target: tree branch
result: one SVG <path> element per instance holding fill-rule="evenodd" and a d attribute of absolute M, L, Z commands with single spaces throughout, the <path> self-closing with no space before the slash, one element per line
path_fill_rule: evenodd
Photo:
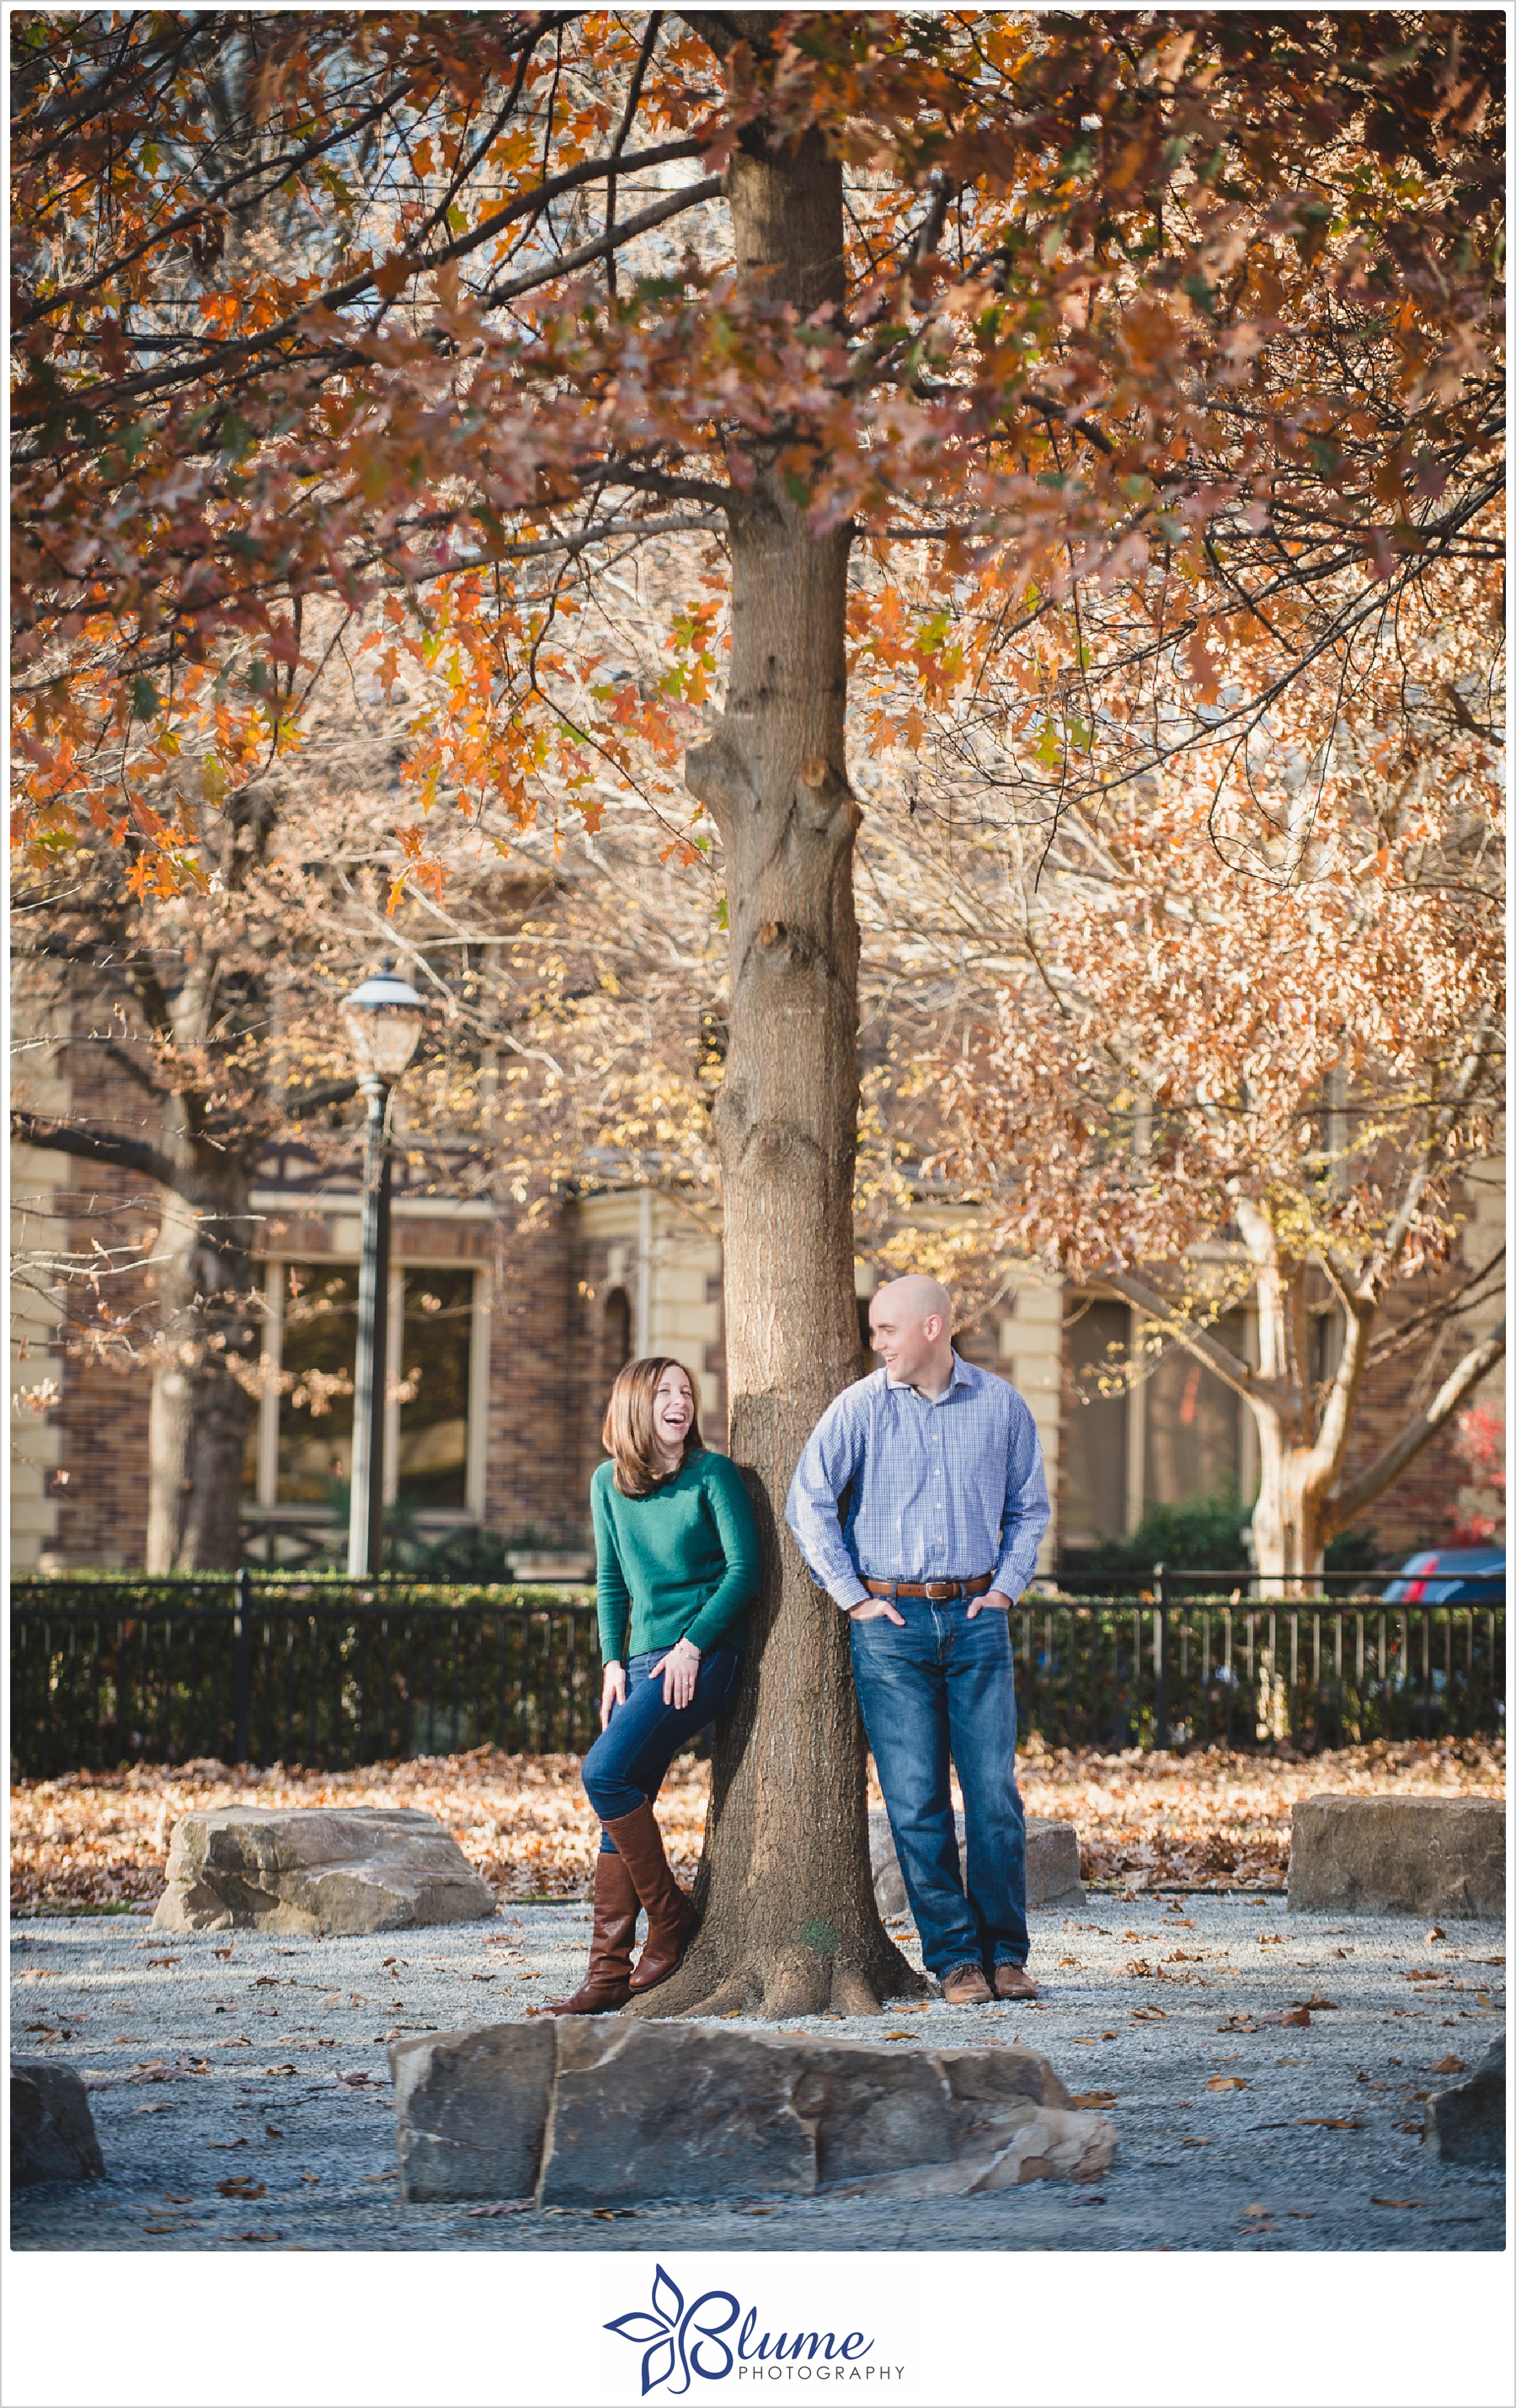
<path fill-rule="evenodd" d="M 45 1150 L 57 1151 L 80 1159 L 137 1173 L 166 1187 L 175 1188 L 177 1173 L 174 1163 L 151 1142 L 111 1135 L 52 1120 L 22 1111 L 11 1111 L 11 1135 L 13 1141 Z"/>
<path fill-rule="evenodd" d="M 1422 1413 L 1417 1416 L 1354 1482 L 1325 1500 L 1321 1526 L 1323 1538 L 1328 1540 L 1349 1526 L 1364 1509 L 1387 1489 L 1429 1441 L 1437 1435 L 1470 1391 L 1504 1355 L 1506 1344 L 1505 1324 L 1464 1355 Z"/>
<path fill-rule="evenodd" d="M 716 175 L 684 188 L 630 218 L 613 224 L 600 237 L 534 270 L 524 273 L 479 295 L 481 308 L 494 308 L 614 253 L 619 246 L 677 214 L 721 193 L 724 179 Z"/>
<path fill-rule="evenodd" d="M 1176 1340 L 1208 1367 L 1239 1394 L 1251 1400 L 1264 1397 L 1265 1387 L 1253 1369 L 1207 1332 L 1187 1326 L 1171 1303 L 1160 1292 L 1126 1273 L 1105 1270 L 1098 1274 L 1099 1283 L 1115 1291 L 1137 1307 L 1144 1315 L 1164 1326 Z"/>
<path fill-rule="evenodd" d="M 319 1088 L 305 1092 L 284 1103 L 283 1110 L 289 1118 L 298 1120 L 325 1107 L 349 1100 L 358 1091 L 355 1080 L 334 1082 Z"/>

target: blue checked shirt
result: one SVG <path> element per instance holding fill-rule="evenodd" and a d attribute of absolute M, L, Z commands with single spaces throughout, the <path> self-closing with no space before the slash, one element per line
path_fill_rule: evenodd
<path fill-rule="evenodd" d="M 801 1457 L 787 1498 L 787 1519 L 815 1579 L 846 1610 L 867 1598 L 861 1576 L 911 1582 L 965 1580 L 991 1570 L 993 1587 L 1015 1602 L 1033 1574 L 1039 1544 L 1050 1516 L 1040 1441 L 1029 1406 L 1008 1383 L 964 1361 L 954 1352 L 950 1386 L 934 1403 L 881 1369 L 845 1389 L 823 1412 Z M 839 1498 L 850 1491 L 845 1518 L 839 1520 Z"/>

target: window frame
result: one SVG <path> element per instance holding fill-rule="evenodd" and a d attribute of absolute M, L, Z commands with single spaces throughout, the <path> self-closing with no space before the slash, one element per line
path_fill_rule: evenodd
<path fill-rule="evenodd" d="M 397 1259 L 392 1252 L 386 1304 L 389 1373 L 400 1371 L 404 1281 L 406 1273 L 431 1270 L 469 1273 L 471 1282 L 464 1505 L 460 1508 L 430 1508 L 419 1513 L 418 1520 L 438 1529 L 484 1525 L 486 1488 L 490 1378 L 490 1270 L 486 1264 L 443 1254 L 434 1247 Z M 260 1523 L 331 1521 L 328 1508 L 278 1498 L 278 1456 L 285 1278 L 289 1267 L 349 1268 L 355 1259 L 350 1253 L 334 1251 L 325 1255 L 295 1251 L 260 1257 L 264 1317 L 263 1356 L 271 1361 L 274 1373 L 258 1400 L 255 1495 L 243 1498 L 243 1514 Z M 388 1508 L 397 1500 L 399 1399 L 386 1401 L 383 1446 L 384 1501 Z"/>

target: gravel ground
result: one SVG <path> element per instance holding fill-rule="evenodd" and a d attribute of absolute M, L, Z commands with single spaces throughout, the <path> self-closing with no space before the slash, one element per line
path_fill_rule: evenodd
<path fill-rule="evenodd" d="M 1076 2093 L 1111 2092 L 1119 2154 L 1097 2190 L 1044 2183 L 978 2200 L 732 2202 L 732 2206 L 480 2214 L 397 2201 L 385 2040 L 397 2033 L 516 2019 L 574 1985 L 585 1956 L 588 1911 L 572 1905 L 507 1907 L 494 1923 L 291 1942 L 247 1935 L 157 1936 L 136 1916 L 36 1918 L 12 1925 L 12 2050 L 74 2064 L 85 2076 L 108 2174 L 97 2185 L 39 2186 L 14 2194 L 10 2235 L 17 2249 L 175 2251 L 273 2246 L 315 2249 L 945 2249 L 1499 2250 L 1505 2243 L 1501 2177 L 1428 2161 L 1420 2147 L 1420 2098 L 1451 2076 L 1433 2071 L 1448 2056 L 1471 2064 L 1499 2028 L 1504 1999 L 1504 1927 L 1461 1923 L 1434 1937 L 1421 1921 L 1292 1915 L 1279 1897 L 1112 1898 L 1093 1895 L 1080 1914 L 1035 1921 L 1032 1968 L 1046 1986 L 1037 2005 L 889 2010 L 882 2018 L 808 2019 L 793 2027 L 900 2044 L 1025 2042 L 1047 2055 Z M 1318 1995 L 1333 2001 L 1300 2027 L 1278 2019 Z M 895 1927 L 908 1954 L 919 1961 L 908 1926 Z"/>

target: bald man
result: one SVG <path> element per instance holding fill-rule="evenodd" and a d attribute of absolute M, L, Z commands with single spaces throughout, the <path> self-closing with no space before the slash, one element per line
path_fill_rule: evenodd
<path fill-rule="evenodd" d="M 915 1274 L 879 1288 L 870 1303 L 871 1340 L 885 1367 L 845 1390 L 823 1413 L 805 1448 L 787 1496 L 787 1518 L 816 1581 L 849 1616 L 854 1679 L 926 1965 L 954 2006 L 1033 1997 L 1025 1908 L 1025 1821 L 1014 1772 L 1016 1713 L 1008 1611 L 1029 1582 L 1050 1514 L 1039 1440 L 1028 1405 L 1008 1383 L 964 1361 L 951 1346 L 951 1297 L 937 1281 Z M 958 1772 L 964 1800 L 967 1881 L 960 1866 L 950 1792 L 949 1759 Z"/>

